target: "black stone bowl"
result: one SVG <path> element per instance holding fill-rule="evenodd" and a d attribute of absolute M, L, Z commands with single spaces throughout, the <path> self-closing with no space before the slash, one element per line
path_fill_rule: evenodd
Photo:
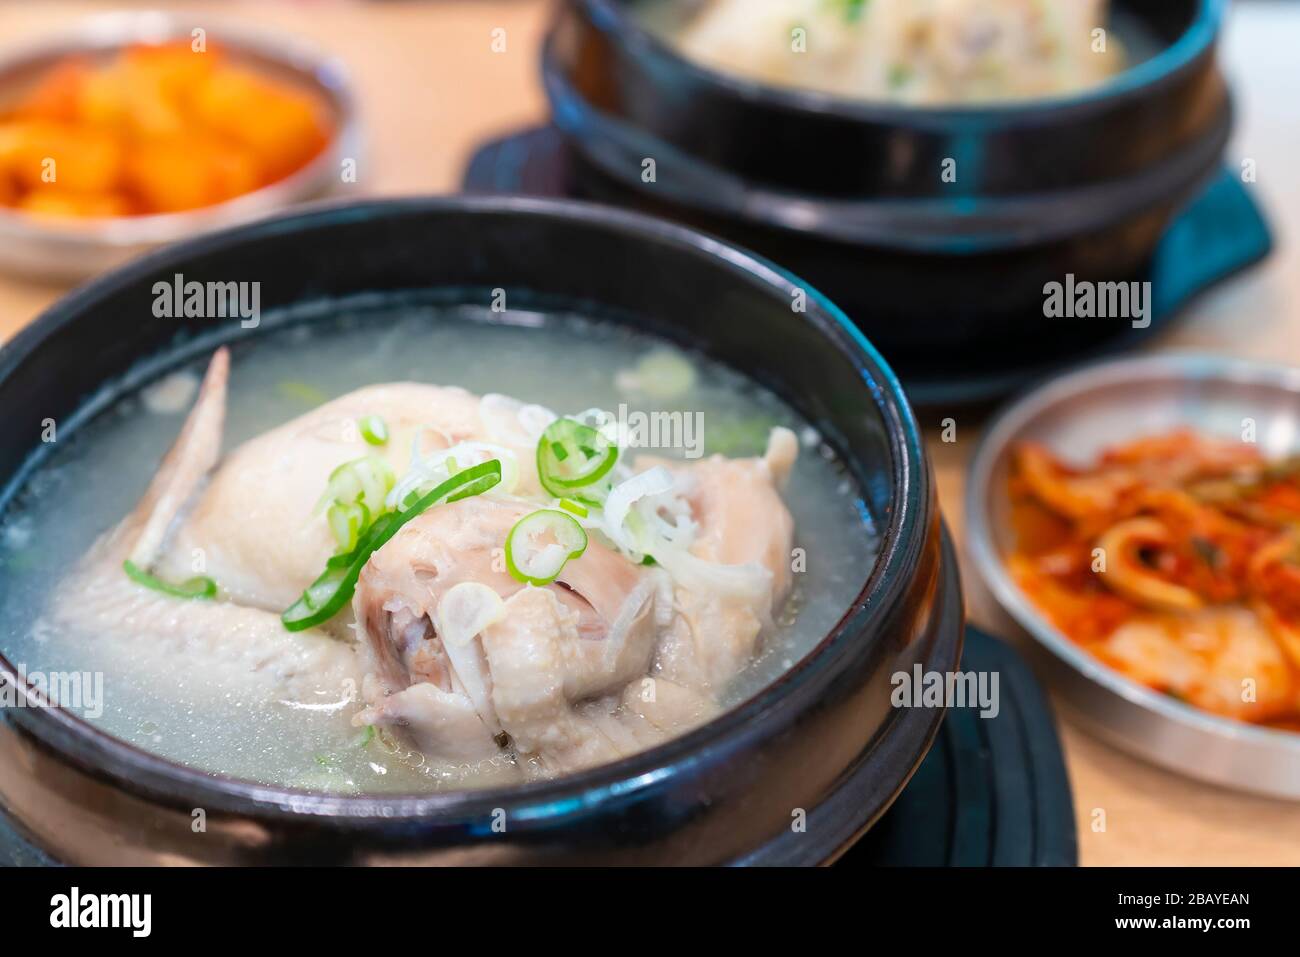
<path fill-rule="evenodd" d="M 898 367 L 934 366 L 945 358 L 978 364 L 980 348 L 1006 361 L 1005 352 L 1066 354 L 1122 327 L 1127 319 L 1069 327 L 1043 320 L 1044 285 L 1073 273 L 1079 281 L 1136 281 L 1145 276 L 1157 241 L 1172 217 L 1219 169 L 1231 122 L 1230 98 L 1214 54 L 1224 7 L 1222 0 L 1114 0 L 1119 24 L 1141 30 L 1160 50 L 1094 90 L 1052 99 L 952 108 L 919 108 L 857 101 L 766 85 L 692 64 L 638 25 L 628 8 L 640 0 L 571 0 L 560 5 L 543 50 L 543 74 L 555 121 L 578 159 L 583 194 L 673 218 L 753 248 L 809 279 L 841 305 Z M 646 158 L 655 159 L 654 182 L 642 177 Z M 955 182 L 941 176 L 948 159 L 955 161 Z"/>
<path fill-rule="evenodd" d="M 955 669 L 961 642 L 961 602 L 956 566 L 944 535 L 916 422 L 889 367 L 835 306 L 811 289 L 803 314 L 790 308 L 801 284 L 763 260 L 680 227 L 599 207 L 537 200 L 461 198 L 375 202 L 311 210 L 194 240 L 143 258 L 67 296 L 0 350 L 0 404 L 8 413 L 0 438 L 0 479 L 6 508 L 40 461 L 42 419 L 56 418 L 61 439 L 125 392 L 228 339 L 247 349 L 274 327 L 395 301 L 489 304 L 496 289 L 507 289 L 510 308 L 577 310 L 609 322 L 629 324 L 705 352 L 767 385 L 807 418 L 841 454 L 883 533 L 883 548 L 854 602 L 816 648 L 772 685 L 710 723 L 651 751 L 554 781 L 504 789 L 396 796 L 329 796 L 209 775 L 162 759 L 110 737 L 63 709 L 8 708 L 0 725 L 0 805 L 30 841 L 55 860 L 86 863 L 446 862 L 451 863 L 810 863 L 831 860 L 883 813 L 925 755 L 943 711 L 891 708 L 889 675 L 918 663 L 937 672 Z M 236 320 L 154 318 L 154 285 L 178 274 L 188 281 L 261 281 L 262 325 L 245 331 Z M 0 657 L 0 681 L 17 682 L 16 664 Z M 196 807 L 206 811 L 206 833 L 192 829 Z M 496 808 L 506 812 L 504 833 L 492 828 Z M 807 812 L 806 830 L 792 829 L 799 808 Z M 28 704 L 41 704 L 36 690 L 23 687 Z"/>

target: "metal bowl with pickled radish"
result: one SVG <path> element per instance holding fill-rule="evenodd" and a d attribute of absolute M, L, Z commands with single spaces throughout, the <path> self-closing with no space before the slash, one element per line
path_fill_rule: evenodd
<path fill-rule="evenodd" d="M 241 222 L 326 194 L 343 179 L 342 162 L 358 157 L 359 137 L 346 73 L 338 62 L 300 42 L 235 26 L 195 27 L 190 18 L 155 12 L 120 12 L 92 17 L 58 36 L 7 50 L 0 64 L 0 267 L 25 275 L 61 281 L 83 279 L 163 243 Z"/>

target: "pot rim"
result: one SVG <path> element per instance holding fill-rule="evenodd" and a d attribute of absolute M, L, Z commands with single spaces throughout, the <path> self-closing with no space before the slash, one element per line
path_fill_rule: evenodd
<path fill-rule="evenodd" d="M 1074 121 L 1084 114 L 1100 111 L 1116 101 L 1135 98 L 1148 89 L 1168 81 L 1214 45 L 1227 11 L 1227 0 L 1196 0 L 1196 12 L 1187 30 L 1152 57 L 1126 69 L 1100 85 L 1076 93 L 1017 101 L 999 101 L 969 105 L 908 106 L 844 97 L 802 88 L 774 85 L 720 71 L 688 59 L 638 23 L 623 0 L 563 0 L 576 3 L 605 35 L 658 67 L 668 65 L 735 98 L 748 103 L 775 107 L 791 113 L 815 114 L 863 122 L 938 129 L 986 127 L 989 123 L 1006 125 L 1031 124 L 1049 117 Z"/>
<path fill-rule="evenodd" d="M 749 123 L 771 123 L 774 109 L 796 124 L 825 120 L 883 133 L 949 138 L 957 155 L 988 137 L 1032 135 L 1043 139 L 1071 124 L 1109 121 L 1116 112 L 1188 83 L 1196 71 L 1208 67 L 1222 26 L 1224 0 L 1195 0 L 1195 18 L 1176 41 L 1101 86 L 1065 97 L 956 106 L 916 107 L 856 100 L 767 85 L 693 63 L 638 23 L 626 0 L 573 0 L 555 19 L 542 44 L 541 72 L 554 123 L 583 164 L 621 188 L 651 202 L 665 204 L 672 219 L 689 209 L 732 223 L 837 243 L 917 254 L 960 257 L 1003 254 L 1095 233 L 1186 199 L 1218 169 L 1234 116 L 1231 94 L 1223 87 L 1221 100 L 1184 145 L 1147 157 L 1133 169 L 1075 183 L 1041 187 L 1023 184 L 1017 191 L 882 195 L 862 191 L 824 193 L 813 183 L 770 182 L 738 169 L 722 157 L 704 155 L 668 130 L 587 98 L 575 59 L 566 46 L 565 15 L 579 19 L 657 88 L 676 89 L 660 77 L 684 78 L 688 90 L 720 97 L 719 109 L 756 110 Z M 654 156 L 676 172 L 649 190 L 641 179 L 641 157 Z M 676 98 L 668 92 L 661 113 Z"/>
<path fill-rule="evenodd" d="M 586 162 L 624 188 L 649 196 L 633 171 L 635 165 L 613 161 L 605 149 L 592 146 L 594 138 L 626 157 L 640 155 L 652 146 L 657 156 L 690 173 L 685 187 L 671 180 L 657 184 L 665 204 L 759 227 L 841 243 L 872 246 L 918 254 L 956 256 L 995 254 L 1058 241 L 1101 230 L 1171 202 L 1180 202 L 1215 175 L 1230 133 L 1233 111 L 1230 97 L 1205 132 L 1184 148 L 1145 168 L 1123 177 L 1067 189 L 1018 195 L 947 198 L 828 197 L 798 193 L 762 184 L 695 155 L 683 147 L 594 107 L 573 87 L 556 57 L 552 34 L 544 43 L 542 58 L 544 84 L 556 115 L 556 126 Z"/>
<path fill-rule="evenodd" d="M 514 786 L 427 793 L 336 795 L 212 775 L 153 754 L 110 735 L 60 707 L 52 709 L 35 690 L 18 681 L 14 665 L 0 653 L 0 680 L 13 684 L 28 706 L 12 709 L 14 722 L 93 773 L 106 776 L 126 790 L 189 806 L 198 799 L 205 807 L 280 816 L 337 818 L 357 827 L 420 819 L 439 825 L 489 815 L 496 808 L 513 808 L 510 818 L 528 825 L 565 818 L 601 803 L 630 801 L 689 767 L 783 728 L 794 694 L 828 678 L 827 671 L 856 640 L 871 619 L 887 617 L 904 597 L 924 548 L 933 511 L 932 492 L 919 426 L 898 381 L 881 356 L 843 312 L 818 291 L 767 260 L 702 233 L 655 218 L 588 203 L 514 196 L 452 196 L 319 203 L 284 215 L 201 236 L 150 253 L 66 295 L 0 349 L 0 382 L 7 378 L 45 342 L 110 295 L 175 269 L 191 257 L 236 246 L 248 240 L 373 216 L 470 214 L 561 221 L 610 230 L 711 260 L 741 281 L 762 285 L 788 302 L 797 289 L 805 291 L 810 308 L 796 321 L 812 323 L 823 339 L 853 361 L 888 433 L 892 508 L 882 517 L 881 549 L 861 590 L 831 630 L 790 669 L 742 703 L 684 735 L 621 760 L 552 780 Z M 26 472 L 22 468 L 5 489 L 0 502 L 9 502 Z M 887 734 L 895 718 L 891 715 L 879 734 Z"/>

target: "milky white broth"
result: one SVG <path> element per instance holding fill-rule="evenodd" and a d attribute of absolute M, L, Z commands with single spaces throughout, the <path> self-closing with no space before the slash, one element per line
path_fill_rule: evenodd
<path fill-rule="evenodd" d="M 563 314 L 506 313 L 507 324 L 485 323 L 479 310 L 407 306 L 358 312 L 267 332 L 234 344 L 224 449 L 298 416 L 317 403 L 369 384 L 402 380 L 460 386 L 479 394 L 495 390 L 569 414 L 592 407 L 702 412 L 705 450 L 737 455 L 761 454 L 771 425 L 786 425 L 801 436 L 801 452 L 784 496 L 795 522 L 795 546 L 805 548 L 808 561 L 758 658 L 724 691 L 723 704 L 733 705 L 772 680 L 815 645 L 844 613 L 870 572 L 877 544 L 861 495 L 835 458 L 792 411 L 742 376 L 698 356 L 686 357 L 696 370 L 695 387 L 669 401 L 621 390 L 615 381 L 650 351 L 668 348 L 657 340 Z M 333 713 L 292 708 L 229 688 L 212 688 L 198 668 L 170 659 L 165 674 L 149 671 L 118 644 L 96 641 L 94 635 L 61 633 L 41 621 L 53 588 L 96 538 L 132 509 L 182 424 L 185 410 L 159 413 L 136 392 L 58 440 L 0 518 L 0 650 L 30 671 L 103 672 L 103 715 L 86 719 L 134 745 L 205 771 L 274 784 L 344 793 L 441 790 L 475 785 L 476 767 L 424 769 L 379 737 L 369 740 L 348 722 L 355 708 Z M 186 367 L 186 374 L 200 375 L 209 352 Z"/>
<path fill-rule="evenodd" d="M 849 0 L 633 0 L 628 6 L 636 22 L 683 56 L 707 67 L 780 87 L 804 88 L 839 96 L 916 106 L 1008 101 L 1076 93 L 1098 87 L 1120 70 L 1133 67 L 1158 54 L 1165 44 L 1120 4 L 1095 0 L 1040 0 L 1032 6 L 1019 0 L 973 3 L 868 0 L 855 8 Z M 1024 16 L 1039 26 L 1030 30 L 1037 43 L 998 51 L 997 36 L 1016 33 L 1014 26 Z M 1094 48 L 1093 29 L 1104 26 L 1108 45 L 1102 54 Z M 1043 62 L 1027 55 L 1041 45 L 1055 52 Z M 806 43 L 800 50 L 792 46 L 792 31 L 802 29 Z"/>

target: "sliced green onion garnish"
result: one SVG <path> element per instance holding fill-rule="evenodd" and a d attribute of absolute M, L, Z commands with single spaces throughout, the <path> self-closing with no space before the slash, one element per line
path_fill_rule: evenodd
<path fill-rule="evenodd" d="M 890 66 L 887 76 L 887 81 L 890 88 L 895 89 L 902 87 L 910 80 L 912 73 L 911 68 L 904 64 L 895 64 Z"/>
<path fill-rule="evenodd" d="M 370 523 L 370 511 L 362 502 L 346 503 L 336 503 L 328 510 L 328 523 L 341 552 L 349 552 L 354 549 L 361 535 Z"/>
<path fill-rule="evenodd" d="M 381 514 L 361 536 L 353 551 L 330 558 L 323 573 L 281 617 L 286 629 L 292 631 L 304 630 L 326 621 L 339 611 L 352 597 L 360 571 L 373 553 L 383 546 L 405 524 L 432 506 L 456 501 L 481 494 L 498 484 L 501 479 L 501 462 L 494 459 L 465 470 L 450 478 L 400 512 Z"/>
<path fill-rule="evenodd" d="M 855 22 L 861 18 L 867 4 L 867 0 L 839 0 L 839 4 L 845 21 L 851 23 Z"/>
<path fill-rule="evenodd" d="M 385 511 L 385 499 L 396 483 L 395 473 L 386 460 L 376 454 L 342 464 L 331 473 L 326 490 L 318 507 L 322 508 L 327 504 L 349 505 L 358 503 L 366 507 L 371 515 L 377 515 Z"/>
<path fill-rule="evenodd" d="M 677 352 L 666 349 L 656 349 L 642 357 L 633 370 L 630 378 L 638 390 L 656 398 L 670 399 L 679 397 L 693 390 L 696 380 L 695 369 L 686 358 Z"/>
<path fill-rule="evenodd" d="M 589 513 L 588 508 L 578 502 L 571 499 L 561 499 L 558 503 L 559 507 L 581 518 L 588 517 Z"/>
<path fill-rule="evenodd" d="M 285 380 L 278 384 L 279 391 L 288 398 L 313 406 L 323 404 L 329 400 L 328 395 L 318 388 L 307 383 L 293 380 Z"/>
<path fill-rule="evenodd" d="M 365 442 L 374 446 L 381 446 L 387 443 L 389 436 L 388 428 L 384 420 L 376 415 L 368 415 L 361 418 L 358 423 L 361 435 Z"/>
<path fill-rule="evenodd" d="M 588 545 L 587 534 L 573 517 L 561 511 L 546 509 L 534 512 L 522 518 L 513 526 L 506 539 L 505 554 L 507 568 L 512 577 L 523 583 L 539 586 L 549 584 L 556 579 L 567 562 L 580 557 Z"/>
<path fill-rule="evenodd" d="M 122 564 L 126 573 L 134 582 L 150 589 L 176 597 L 187 599 L 209 599 L 215 597 L 217 590 L 216 582 L 209 577 L 198 576 L 177 584 L 166 582 L 145 571 L 129 559 Z"/>
<path fill-rule="evenodd" d="M 774 418 L 760 414 L 743 418 L 729 419 L 716 415 L 707 433 L 706 452 L 710 454 L 717 453 L 733 457 L 761 455 L 766 445 L 772 430 L 778 423 Z"/>
<path fill-rule="evenodd" d="M 573 498 L 574 502 L 589 509 L 603 509 L 606 497 L 611 489 L 610 483 L 606 482 L 595 488 L 586 490 L 582 493 L 575 494 Z"/>
<path fill-rule="evenodd" d="M 547 492 L 558 498 L 570 497 L 571 490 L 595 484 L 613 469 L 618 455 L 618 447 L 598 430 L 571 419 L 561 418 L 549 425 L 543 433 L 537 447 L 537 468 L 540 481 Z"/>

